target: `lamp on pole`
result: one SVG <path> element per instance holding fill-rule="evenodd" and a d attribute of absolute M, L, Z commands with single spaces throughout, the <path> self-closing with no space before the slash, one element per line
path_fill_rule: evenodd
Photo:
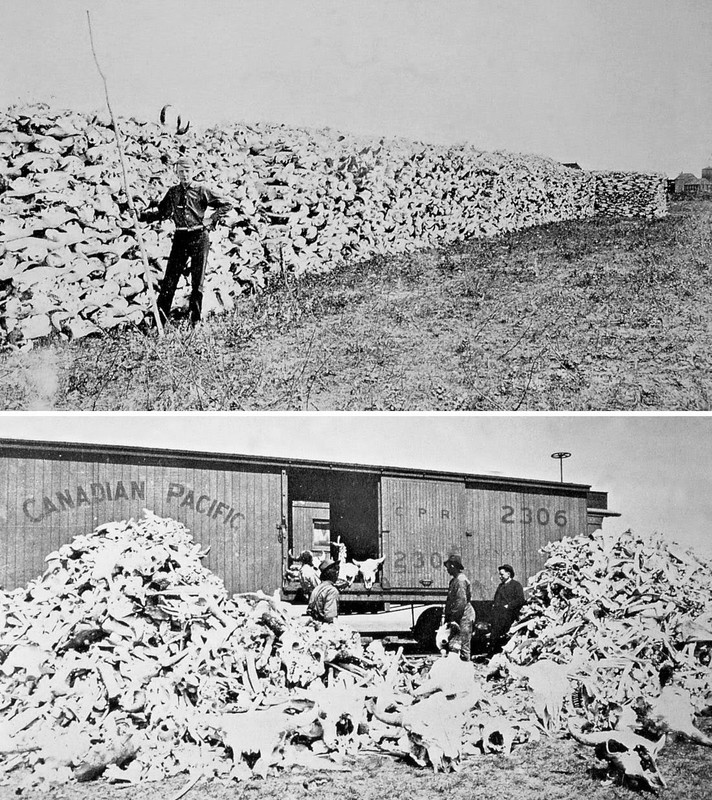
<path fill-rule="evenodd" d="M 571 452 L 556 452 L 551 454 L 552 458 L 559 460 L 560 466 L 560 480 L 563 484 L 563 459 L 571 457 Z"/>

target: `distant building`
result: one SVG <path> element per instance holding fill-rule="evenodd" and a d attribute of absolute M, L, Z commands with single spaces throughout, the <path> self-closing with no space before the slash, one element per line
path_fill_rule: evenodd
<path fill-rule="evenodd" d="M 583 168 L 576 162 L 562 162 L 563 166 L 575 169 L 581 170 Z"/>
<path fill-rule="evenodd" d="M 681 173 L 675 178 L 675 194 L 697 194 L 700 189 L 700 180 L 691 173 Z"/>
<path fill-rule="evenodd" d="M 701 178 L 697 178 L 694 174 L 681 172 L 674 180 L 674 190 L 676 194 L 681 194 L 690 196 L 699 195 L 708 195 L 712 194 L 712 167 L 706 167 L 702 169 Z"/>

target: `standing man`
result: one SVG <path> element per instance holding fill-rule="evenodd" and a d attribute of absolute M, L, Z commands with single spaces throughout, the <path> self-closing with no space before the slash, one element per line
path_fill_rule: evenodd
<path fill-rule="evenodd" d="M 307 608 L 307 613 L 314 619 L 321 622 L 333 623 L 338 615 L 339 592 L 334 584 L 338 577 L 339 569 L 339 563 L 326 559 L 319 566 L 321 578 L 321 583 L 312 591 Z"/>
<path fill-rule="evenodd" d="M 508 564 L 504 564 L 498 567 L 500 583 L 495 592 L 493 604 L 493 619 L 489 647 L 490 654 L 493 655 L 501 650 L 509 630 L 525 602 L 524 594 L 522 585 L 514 579 L 515 572 L 512 566 Z"/>
<path fill-rule="evenodd" d="M 474 609 L 471 603 L 471 584 L 464 571 L 464 567 L 459 557 L 451 554 L 443 563 L 448 573 L 451 577 L 444 612 L 444 623 L 455 623 L 460 630 L 457 638 L 451 638 L 450 648 L 454 650 L 460 649 L 460 659 L 464 661 L 470 661 L 472 630 L 475 617 Z"/>
<path fill-rule="evenodd" d="M 175 291 L 179 280 L 190 259 L 191 291 L 189 306 L 190 320 L 193 327 L 200 321 L 201 315 L 204 280 L 210 243 L 208 230 L 213 229 L 232 207 L 228 200 L 220 197 L 202 184 L 193 183 L 194 165 L 190 158 L 181 156 L 176 163 L 176 173 L 180 183 L 169 188 L 157 207 L 150 207 L 139 215 L 140 220 L 147 222 L 171 218 L 176 226 L 171 250 L 162 282 L 157 304 L 163 323 L 168 321 Z M 215 208 L 215 212 L 207 225 L 203 222 L 207 207 Z"/>

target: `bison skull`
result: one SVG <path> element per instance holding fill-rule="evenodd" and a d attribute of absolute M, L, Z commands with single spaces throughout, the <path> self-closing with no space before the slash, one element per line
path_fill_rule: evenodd
<path fill-rule="evenodd" d="M 384 561 L 385 557 L 377 559 L 370 558 L 363 561 L 358 561 L 354 559 L 353 562 L 360 572 L 362 576 L 364 585 L 367 590 L 370 590 L 375 582 L 377 571 Z"/>
<path fill-rule="evenodd" d="M 594 746 L 597 758 L 606 761 L 610 767 L 624 777 L 640 783 L 652 791 L 665 788 L 666 784 L 657 767 L 656 758 L 665 741 L 665 734 L 656 742 L 640 736 L 629 729 L 583 733 L 575 728 L 569 720 L 569 729 L 574 738 L 581 743 Z"/>

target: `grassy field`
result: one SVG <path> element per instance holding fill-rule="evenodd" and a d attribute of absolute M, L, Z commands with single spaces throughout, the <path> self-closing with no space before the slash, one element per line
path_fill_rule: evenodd
<path fill-rule="evenodd" d="M 5 353 L 0 362 L 0 402 L 4 409 L 114 410 L 709 410 L 712 403 L 712 203 L 671 203 L 669 217 L 659 221 L 594 219 L 556 224 L 505 235 L 343 266 L 328 274 L 275 283 L 263 293 L 241 297 L 234 314 L 208 320 L 193 332 L 179 321 L 159 340 L 155 332 L 133 329 L 75 343 L 51 343 L 30 353 Z"/>
<path fill-rule="evenodd" d="M 446 797 L 450 800 L 572 800 L 630 800 L 653 795 L 647 790 L 627 784 L 608 774 L 589 748 L 561 738 L 550 738 L 515 749 L 509 757 L 493 755 L 466 759 L 458 773 L 438 773 L 380 754 L 362 754 L 345 762 L 347 772 L 307 771 L 300 768 L 240 784 L 202 780 L 186 793 L 185 800 L 226 800 L 237 797 L 258 800 L 334 800 L 381 800 L 388 797 L 418 800 Z M 189 781 L 188 774 L 161 782 L 124 786 L 101 781 L 18 791 L 18 780 L 14 776 L 8 786 L 0 786 L 0 800 L 21 797 L 31 800 L 112 800 L 125 797 L 134 800 L 174 800 Z M 665 746 L 658 759 L 658 766 L 668 786 L 659 795 L 667 800 L 708 800 L 712 769 L 712 750 L 688 743 L 674 742 Z"/>

